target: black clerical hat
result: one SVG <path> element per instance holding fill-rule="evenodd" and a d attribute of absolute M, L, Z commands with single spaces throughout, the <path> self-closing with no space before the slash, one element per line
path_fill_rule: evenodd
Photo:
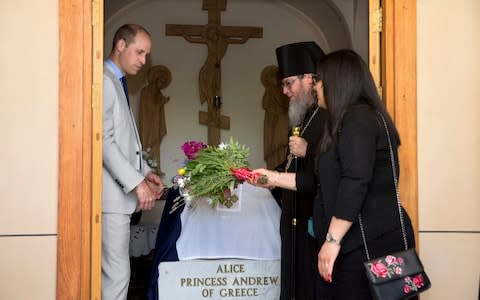
<path fill-rule="evenodd" d="M 310 41 L 306 42 L 301 42 L 289 44 L 276 48 L 276 53 L 280 76 L 282 79 L 287 77 L 309 73 L 316 73 L 316 64 L 324 55 L 323 51 L 314 41 Z"/>

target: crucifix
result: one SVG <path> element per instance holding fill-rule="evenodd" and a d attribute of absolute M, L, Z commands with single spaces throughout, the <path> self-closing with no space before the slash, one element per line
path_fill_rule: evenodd
<path fill-rule="evenodd" d="M 260 27 L 236 26 L 222 26 L 220 19 L 221 11 L 225 11 L 226 7 L 226 0 L 203 0 L 202 10 L 208 10 L 208 24 L 204 25 L 190 25 L 166 24 L 166 36 L 181 36 L 189 42 L 206 44 L 208 50 L 208 54 L 206 60 L 199 73 L 199 90 L 201 103 L 207 102 L 208 106 L 208 112 L 199 111 L 199 123 L 208 126 L 208 144 L 217 146 L 220 142 L 220 129 L 230 129 L 230 118 L 221 114 L 221 61 L 227 50 L 228 44 L 243 44 L 250 38 L 262 38 L 264 30 Z"/>

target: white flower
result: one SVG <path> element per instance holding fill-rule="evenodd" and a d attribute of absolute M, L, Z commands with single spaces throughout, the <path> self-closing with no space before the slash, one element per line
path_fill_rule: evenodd
<path fill-rule="evenodd" d="M 183 178 L 178 178 L 177 181 L 178 186 L 182 188 L 185 186 L 185 178 L 181 177 Z"/>
<path fill-rule="evenodd" d="M 222 143 L 218 145 L 218 149 L 223 150 L 227 148 L 229 146 L 223 142 Z"/>
<path fill-rule="evenodd" d="M 183 189 L 185 187 L 189 180 L 189 177 L 177 177 L 176 179 L 176 183 L 179 187 Z"/>
<path fill-rule="evenodd" d="M 146 150 L 142 150 L 142 157 L 146 162 L 150 168 L 155 169 L 158 167 L 159 162 L 155 155 L 151 153 L 151 148 L 147 148 Z"/>
<path fill-rule="evenodd" d="M 184 187 L 179 185 L 179 194 L 183 197 L 187 197 L 189 196 L 188 192 Z"/>

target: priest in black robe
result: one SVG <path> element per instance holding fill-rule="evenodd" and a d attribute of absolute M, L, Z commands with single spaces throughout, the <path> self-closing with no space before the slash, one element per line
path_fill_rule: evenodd
<path fill-rule="evenodd" d="M 325 118 L 325 110 L 317 106 L 316 99 L 313 93 L 313 88 L 317 62 L 324 56 L 323 50 L 314 42 L 301 42 L 282 46 L 276 49 L 276 55 L 282 83 L 283 93 L 289 97 L 289 114 L 290 126 L 297 129 L 302 142 L 290 146 L 285 163 L 276 169 L 280 171 L 309 173 L 314 178 L 314 162 L 316 147 L 320 138 Z M 304 182 L 296 182 L 297 192 L 283 189 L 275 189 L 273 192 L 281 204 L 282 212 L 280 229 L 282 242 L 281 275 L 281 300 L 302 299 L 322 299 L 316 289 L 315 283 L 319 275 L 317 269 L 317 259 L 318 249 L 313 234 L 312 218 L 314 194 L 303 191 Z"/>

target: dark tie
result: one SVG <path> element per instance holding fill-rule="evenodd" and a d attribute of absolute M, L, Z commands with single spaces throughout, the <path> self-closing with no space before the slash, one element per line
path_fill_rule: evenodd
<path fill-rule="evenodd" d="M 126 96 L 127 102 L 130 108 L 129 96 L 128 95 L 128 90 L 126 78 L 125 76 L 124 76 L 120 78 L 124 91 Z"/>

